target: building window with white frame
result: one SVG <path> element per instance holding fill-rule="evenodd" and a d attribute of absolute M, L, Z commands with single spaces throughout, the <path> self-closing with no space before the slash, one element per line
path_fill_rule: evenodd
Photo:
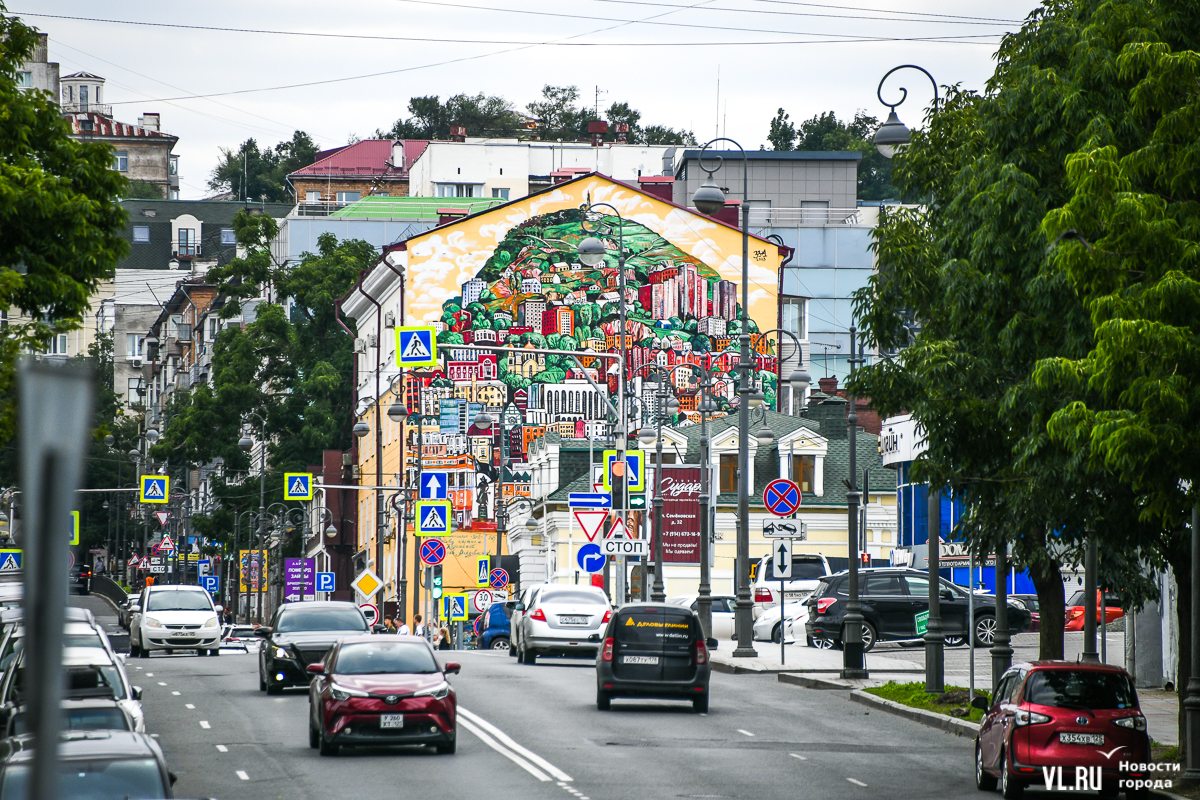
<path fill-rule="evenodd" d="M 234 229 L 221 229 L 221 246 L 227 246 L 236 245 L 237 243 L 236 233 Z"/>
<path fill-rule="evenodd" d="M 114 151 L 114 164 L 113 169 L 122 172 L 128 172 L 128 151 Z"/>
<path fill-rule="evenodd" d="M 145 336 L 138 334 L 132 333 L 127 335 L 126 355 L 130 358 L 141 358 L 144 354 L 144 350 Z"/>
<path fill-rule="evenodd" d="M 509 194 L 510 190 L 507 188 L 493 188 L 491 191 L 491 196 L 498 199 L 509 200 Z"/>
<path fill-rule="evenodd" d="M 195 229 L 185 228 L 178 228 L 178 245 L 177 254 L 180 256 L 194 256 L 199 254 L 199 249 L 196 243 L 197 238 Z"/>
<path fill-rule="evenodd" d="M 150 243 L 150 226 L 136 225 L 133 228 L 133 243 Z"/>
<path fill-rule="evenodd" d="M 47 349 L 45 353 L 52 355 L 67 355 L 68 343 L 68 335 L 65 333 L 60 333 L 52 336 Z"/>
<path fill-rule="evenodd" d="M 477 197 L 482 187 L 476 184 L 462 183 L 440 183 L 435 185 L 437 197 L 446 198 L 466 198 Z"/>
<path fill-rule="evenodd" d="M 16 84 L 18 88 L 32 88 L 32 73 L 27 71 L 21 71 L 16 73 Z"/>
<path fill-rule="evenodd" d="M 361 198 L 361 192 L 353 191 L 344 191 L 342 192 L 336 192 L 336 198 L 338 203 L 350 203 L 359 201 Z"/>

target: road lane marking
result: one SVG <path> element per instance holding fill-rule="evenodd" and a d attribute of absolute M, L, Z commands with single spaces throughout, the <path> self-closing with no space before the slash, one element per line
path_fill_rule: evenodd
<path fill-rule="evenodd" d="M 158 685 L 162 686 L 166 686 L 169 685 L 165 682 L 157 682 Z"/>
<path fill-rule="evenodd" d="M 846 780 L 858 786 L 866 788 L 868 785 L 856 779 L 852 778 L 846 778 Z"/>
<path fill-rule="evenodd" d="M 793 753 L 789 753 L 789 755 L 800 760 L 807 760 L 807 757 L 804 756 L 799 754 Z"/>
<path fill-rule="evenodd" d="M 146 677 L 154 677 L 154 674 L 152 673 L 146 673 Z"/>
<path fill-rule="evenodd" d="M 248 781 L 249 777 L 247 773 L 241 769 L 236 772 L 237 777 L 244 781 Z"/>
<path fill-rule="evenodd" d="M 192 704 L 188 703 L 189 704 L 185 704 L 185 708 L 189 709 L 190 710 L 194 710 L 196 705 Z"/>
<path fill-rule="evenodd" d="M 755 734 L 743 729 L 737 729 L 737 733 L 738 732 L 749 737 L 753 737 L 756 735 Z"/>
<path fill-rule="evenodd" d="M 177 691 L 173 691 L 170 693 L 174 696 L 179 696 L 181 692 Z"/>
<path fill-rule="evenodd" d="M 228 748 L 224 745 L 219 744 L 215 746 L 218 751 L 223 753 L 228 752 Z"/>
<path fill-rule="evenodd" d="M 210 729 L 211 727 L 209 722 L 205 720 L 201 720 L 199 723 L 202 728 L 205 729 Z"/>
<path fill-rule="evenodd" d="M 487 745 L 524 769 L 540 781 L 549 782 L 550 778 L 531 764 L 495 741 L 482 730 L 460 716 L 459 724 L 464 727 Z M 460 707 L 459 712 L 461 716 L 462 709 Z"/>
<path fill-rule="evenodd" d="M 559 781 L 572 782 L 572 778 L 545 759 L 517 743 L 501 730 L 481 717 L 460 706 L 457 710 L 461 719 L 463 717 L 488 731 L 507 746 L 539 766 Z"/>

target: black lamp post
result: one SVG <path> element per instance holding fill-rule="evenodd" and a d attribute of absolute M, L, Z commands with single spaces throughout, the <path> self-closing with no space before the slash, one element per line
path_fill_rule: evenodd
<path fill-rule="evenodd" d="M 265 557 L 265 521 L 266 517 L 265 498 L 265 450 L 266 446 L 265 423 L 260 415 L 254 412 L 247 412 L 246 418 L 252 417 L 258 421 L 261 445 L 260 452 L 260 500 L 258 516 L 258 548 L 260 552 L 259 579 L 259 593 L 257 615 L 257 621 L 261 623 L 265 622 L 263 615 L 266 592 Z M 239 448 L 248 453 L 253 448 L 253 442 L 247 430 L 239 440 Z M 356 435 L 362 436 L 357 431 L 357 424 L 355 428 Z M 364 424 L 360 421 L 359 425 Z"/>
<path fill-rule="evenodd" d="M 868 676 L 864 663 L 863 629 L 864 625 L 859 587 L 859 545 L 858 520 L 859 494 L 857 480 L 856 450 L 857 446 L 857 419 L 855 399 L 851 393 L 847 392 L 848 407 L 847 424 L 848 429 L 849 475 L 847 496 L 848 512 L 848 598 L 843 630 L 843 668 L 841 674 L 844 679 L 862 679 Z M 850 330 L 850 356 L 849 361 L 851 372 L 863 360 L 857 352 L 857 330 L 851 325 Z"/>
<path fill-rule="evenodd" d="M 711 177 L 724 164 L 724 159 L 718 155 L 716 167 L 709 169 L 703 160 L 705 151 L 716 142 L 727 142 L 738 147 L 743 161 L 743 182 L 741 205 L 742 257 L 742 298 L 739 367 L 742 373 L 739 382 L 738 470 L 739 491 L 735 573 L 737 582 L 735 620 L 735 628 L 738 644 L 733 653 L 733 657 L 755 657 L 757 653 L 753 646 L 753 621 L 749 574 L 749 419 L 752 361 L 751 362 L 748 307 L 749 303 L 749 244 L 748 155 L 739 143 L 726 137 L 718 137 L 706 143 L 701 149 L 698 163 L 709 177 L 693 196 L 693 203 L 698 211 L 710 216 L 722 210 L 725 204 L 725 195 Z"/>
<path fill-rule="evenodd" d="M 656 463 L 653 524 L 654 530 L 654 546 L 655 576 L 651 592 L 651 602 L 664 602 L 666 598 L 663 576 L 663 532 L 662 523 L 663 501 L 661 489 L 662 483 L 662 426 L 679 408 L 678 400 L 669 394 L 668 374 L 662 367 L 648 363 L 641 368 L 652 368 L 658 372 L 653 418 L 654 424 L 647 424 L 638 435 L 643 447 L 655 442 L 656 450 Z"/>
<path fill-rule="evenodd" d="M 901 98 L 896 104 L 890 104 L 883 100 L 882 93 L 883 84 L 890 75 L 899 70 L 906 69 L 914 69 L 920 71 L 929 78 L 934 90 L 934 108 L 936 112 L 939 99 L 938 87 L 934 78 L 928 71 L 917 65 L 908 64 L 898 66 L 888 71 L 881 80 L 877 92 L 877 96 L 881 103 L 890 109 L 889 117 L 875 134 L 874 143 L 880 154 L 887 158 L 892 158 L 897 151 L 907 146 L 911 139 L 911 131 L 899 119 L 895 111 L 896 107 L 904 102 L 907 96 L 907 89 L 900 86 Z"/>

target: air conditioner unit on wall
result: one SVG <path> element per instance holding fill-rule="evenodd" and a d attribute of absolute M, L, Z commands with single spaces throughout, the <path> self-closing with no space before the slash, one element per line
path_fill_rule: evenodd
<path fill-rule="evenodd" d="M 131 366 L 135 368 L 141 368 L 143 361 L 141 357 L 135 357 L 131 359 Z"/>
<path fill-rule="evenodd" d="M 367 342 L 368 346 L 373 348 L 378 347 L 378 338 L 376 334 L 367 334 Z"/>
<path fill-rule="evenodd" d="M 362 338 L 356 338 L 354 344 L 354 353 L 365 353 L 367 346 L 366 340 Z"/>
<path fill-rule="evenodd" d="M 394 312 L 389 311 L 384 313 L 383 321 L 384 327 L 391 328 L 395 328 L 395 316 Z"/>

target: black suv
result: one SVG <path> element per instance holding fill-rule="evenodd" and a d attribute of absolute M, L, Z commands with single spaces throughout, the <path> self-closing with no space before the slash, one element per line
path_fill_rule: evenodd
<path fill-rule="evenodd" d="M 862 606 L 864 651 L 869 651 L 877 641 L 897 641 L 918 639 L 916 616 L 929 610 L 928 572 L 902 568 L 859 569 L 859 589 Z M 807 601 L 809 612 L 806 631 L 810 640 L 829 640 L 840 646 L 848 596 L 848 571 L 823 578 Z M 968 623 L 968 592 L 942 579 L 940 609 L 947 645 L 964 644 Z M 978 646 L 991 646 L 996 632 L 996 597 L 976 593 L 974 602 L 975 640 Z M 1031 616 L 1025 608 L 1010 602 L 1007 608 L 1010 633 L 1022 632 L 1030 628 Z"/>
<path fill-rule="evenodd" d="M 270 694 L 280 694 L 285 687 L 299 685 L 308 686 L 311 680 L 306 667 L 322 660 L 336 641 L 344 637 L 382 631 L 383 625 L 369 626 L 361 610 L 354 603 L 343 601 L 311 601 L 284 604 L 275 613 L 270 626 L 257 627 L 253 632 L 263 640 L 259 653 L 259 689 Z"/>

